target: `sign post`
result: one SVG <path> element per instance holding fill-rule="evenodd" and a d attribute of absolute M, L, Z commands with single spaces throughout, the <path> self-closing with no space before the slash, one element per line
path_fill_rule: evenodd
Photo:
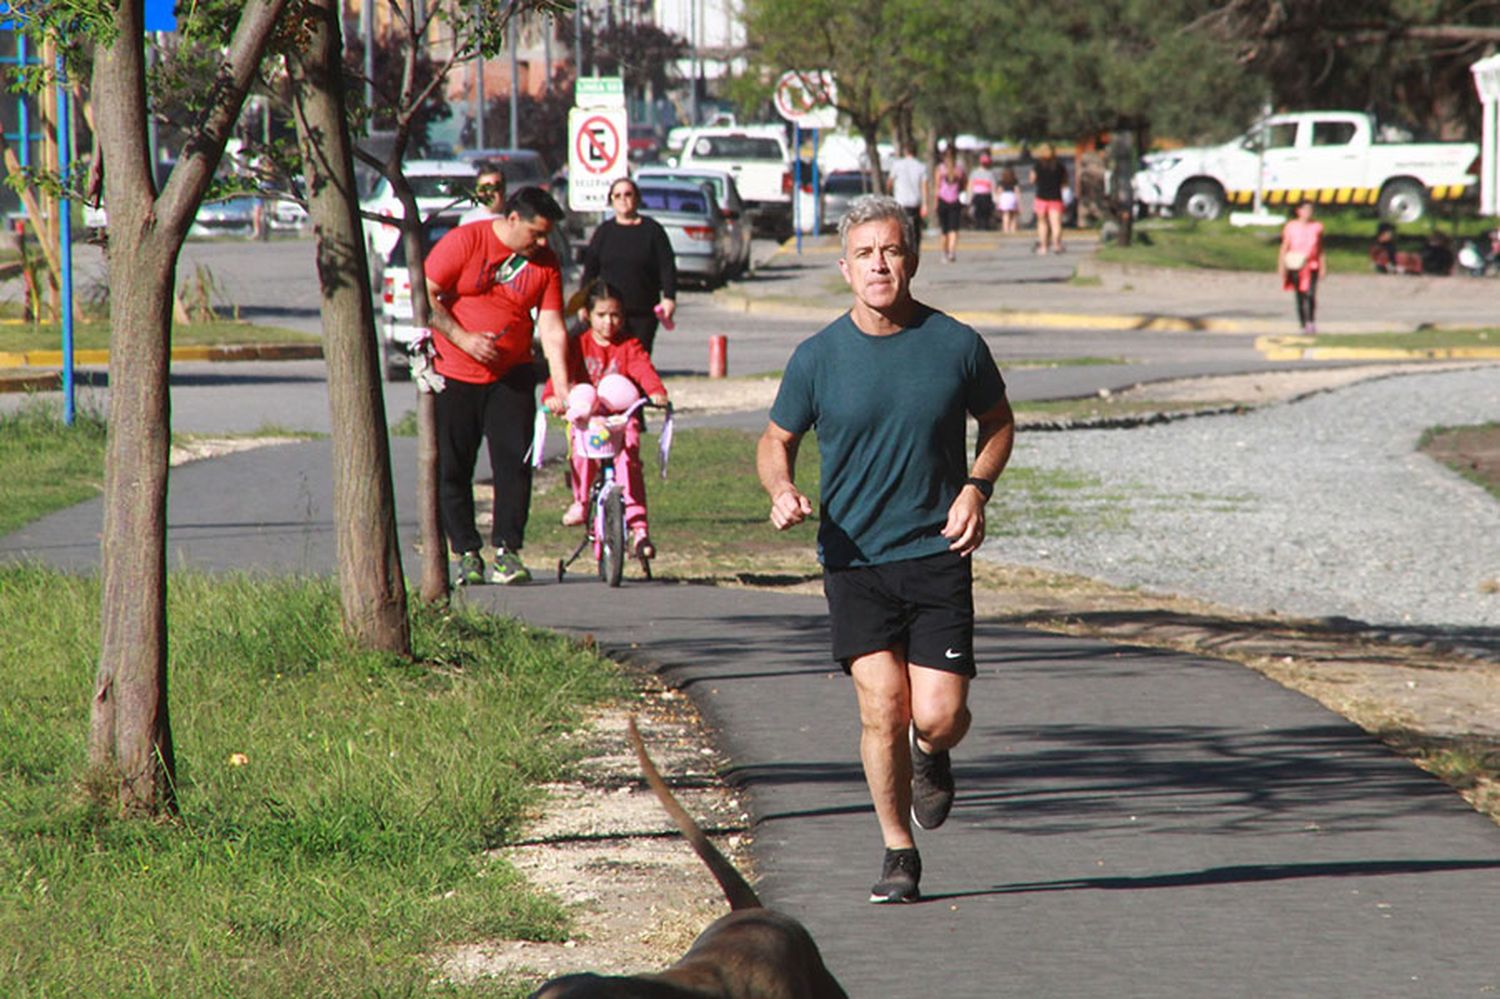
<path fill-rule="evenodd" d="M 1471 65 L 1471 70 L 1482 105 L 1482 131 L 1480 181 L 1480 213 L 1486 216 L 1500 215 L 1500 171 L 1500 55 L 1492 55 Z"/>
<path fill-rule="evenodd" d="M 575 86 L 575 105 L 569 113 L 568 203 L 570 209 L 576 211 L 602 211 L 608 208 L 608 190 L 617 179 L 628 175 L 628 119 L 622 77 L 579 78 Z"/>

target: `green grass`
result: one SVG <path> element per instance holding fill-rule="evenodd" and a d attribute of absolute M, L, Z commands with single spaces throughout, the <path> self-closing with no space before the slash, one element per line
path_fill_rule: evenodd
<path fill-rule="evenodd" d="M 1421 330 L 1413 332 L 1319 335 L 1314 338 L 1313 346 L 1413 350 L 1470 347 L 1500 348 L 1500 328 L 1483 329 L 1441 329 Z"/>
<path fill-rule="evenodd" d="M 70 429 L 61 423 L 59 405 L 34 399 L 10 414 L 0 413 L 0 467 L 7 471 L 0 479 L 0 536 L 51 512 L 96 496 L 103 483 L 103 460 L 106 430 L 103 415 L 80 408 Z"/>
<path fill-rule="evenodd" d="M 172 346 L 210 346 L 255 343 L 265 344 L 318 343 L 320 338 L 316 335 L 279 327 L 224 320 L 198 323 L 173 323 Z M 61 329 L 55 324 L 34 325 L 16 322 L 0 324 L 0 352 L 12 353 L 61 349 Z M 110 325 L 107 321 L 85 321 L 74 325 L 74 349 L 105 349 L 109 347 Z"/>
<path fill-rule="evenodd" d="M 0 994 L 8 996 L 343 996 L 519 994 L 505 985 L 460 989 L 435 985 L 426 956 L 443 943 L 487 938 L 565 940 L 567 919 L 560 906 L 529 891 L 508 864 L 482 851 L 507 840 L 537 799 L 536 784 L 563 776 L 573 757 L 566 734 L 580 723 L 581 706 L 624 694 L 626 683 L 611 666 L 582 649 L 510 621 L 460 612 L 415 614 L 417 665 L 349 650 L 340 638 L 338 599 L 331 581 L 171 578 L 171 704 L 182 816 L 176 823 L 116 822 L 81 793 L 100 598 L 95 580 L 31 567 L 0 568 L 0 638 L 12 668 L 0 672 Z"/>
<path fill-rule="evenodd" d="M 1136 230 L 1137 242 L 1126 249 L 1111 244 L 1099 247 L 1098 259 L 1114 263 L 1179 268 L 1259 271 L 1271 274 L 1275 272 L 1281 227 L 1232 227 L 1226 219 L 1209 222 L 1179 219 L 1139 224 Z M 1367 252 L 1378 223 L 1372 215 L 1349 211 L 1334 212 L 1320 211 L 1316 216 L 1325 225 L 1325 250 L 1330 274 L 1372 273 Z M 1400 230 L 1402 249 L 1418 250 L 1422 238 L 1436 228 L 1454 234 L 1454 222 L 1432 218 Z M 1463 232 L 1477 233 L 1482 226 L 1471 221 Z"/>

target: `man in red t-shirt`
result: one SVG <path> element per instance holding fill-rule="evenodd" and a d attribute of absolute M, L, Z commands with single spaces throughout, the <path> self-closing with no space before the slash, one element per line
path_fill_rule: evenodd
<path fill-rule="evenodd" d="M 566 383 L 566 336 L 559 260 L 546 244 L 553 225 L 563 219 L 563 211 L 546 191 L 528 186 L 508 198 L 501 216 L 460 226 L 441 238 L 425 258 L 436 368 L 446 384 L 436 397 L 440 510 L 443 529 L 452 550 L 460 556 L 459 584 L 484 582 L 481 537 L 475 524 L 472 479 L 481 438 L 487 442 L 494 479 L 493 543 L 496 549 L 491 581 L 508 584 L 529 582 L 531 577 L 519 556 L 529 511 L 532 477 L 526 455 L 531 439 L 538 376 L 533 363 L 533 332 L 539 334 L 549 367 Z"/>

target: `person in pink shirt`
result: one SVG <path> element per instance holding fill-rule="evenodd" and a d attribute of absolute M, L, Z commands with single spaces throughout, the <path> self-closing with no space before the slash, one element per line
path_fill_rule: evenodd
<path fill-rule="evenodd" d="M 1294 218 L 1288 221 L 1283 229 L 1278 257 L 1278 271 L 1284 290 L 1291 290 L 1295 292 L 1298 321 L 1306 333 L 1316 333 L 1316 291 L 1319 278 L 1327 273 L 1323 242 L 1324 224 L 1313 219 L 1314 205 L 1309 201 L 1302 201 L 1296 206 Z"/>
<path fill-rule="evenodd" d="M 591 287 L 585 302 L 589 328 L 570 342 L 568 353 L 568 381 L 575 385 L 586 384 L 598 387 L 607 376 L 622 376 L 628 379 L 656 405 L 665 405 L 669 395 L 642 342 L 624 333 L 625 317 L 622 292 L 610 284 L 598 282 Z M 656 553 L 648 531 L 645 484 L 640 455 L 640 422 L 632 419 L 626 424 L 624 446 L 615 459 L 616 476 L 623 486 L 626 526 L 631 536 L 631 550 L 642 558 L 654 558 Z M 571 457 L 573 501 L 561 519 L 564 526 L 582 525 L 591 486 L 591 461 L 575 449 Z M 550 378 L 542 391 L 543 404 L 553 413 L 562 414 L 570 401 L 556 392 Z"/>

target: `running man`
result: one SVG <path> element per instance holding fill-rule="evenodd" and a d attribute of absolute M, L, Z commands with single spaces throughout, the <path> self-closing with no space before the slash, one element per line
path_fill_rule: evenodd
<path fill-rule="evenodd" d="M 909 288 L 918 263 L 911 217 L 890 197 L 866 196 L 856 201 L 840 224 L 843 255 L 838 263 L 855 299 L 850 311 L 798 346 L 787 368 L 757 452 L 758 473 L 771 501 L 771 521 L 782 531 L 812 516 L 811 502 L 795 486 L 795 462 L 801 437 L 815 429 L 821 453 L 822 499 L 817 540 L 832 628 L 832 654 L 854 681 L 862 729 L 859 749 L 885 847 L 881 876 L 870 892 L 870 902 L 910 902 L 920 898 L 921 863 L 910 824 L 933 830 L 945 822 L 955 795 L 949 753 L 969 729 L 968 688 L 976 670 L 973 651 L 972 554 L 984 540 L 986 503 L 1012 451 L 1014 424 L 1003 381 L 986 344 L 973 329 L 913 299 Z M 972 466 L 964 458 L 967 416 L 978 420 L 978 445 Z"/>

